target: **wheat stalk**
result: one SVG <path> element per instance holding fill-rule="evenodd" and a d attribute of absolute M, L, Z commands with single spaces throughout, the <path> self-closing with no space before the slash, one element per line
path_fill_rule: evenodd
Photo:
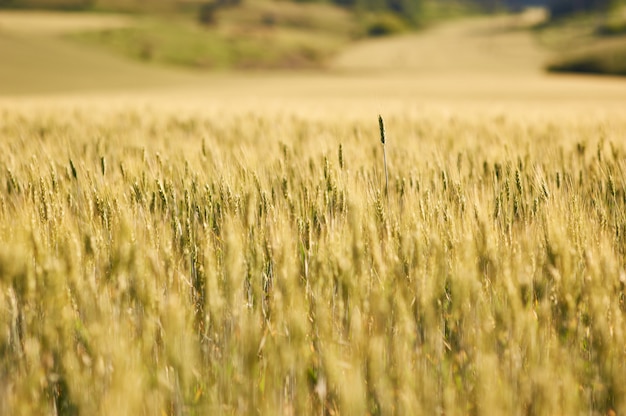
<path fill-rule="evenodd" d="M 381 115 L 379 115 L 379 122 L 380 136 L 383 149 L 384 166 L 385 172 L 385 194 L 388 200 L 388 175 L 386 155 L 385 142 L 385 132 L 384 121 Z"/>

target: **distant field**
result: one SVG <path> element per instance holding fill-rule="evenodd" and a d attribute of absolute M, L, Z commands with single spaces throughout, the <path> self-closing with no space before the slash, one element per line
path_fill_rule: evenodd
<path fill-rule="evenodd" d="M 265 98 L 309 95 L 313 96 L 344 97 L 373 94 L 382 98 L 400 92 L 409 100 L 422 102 L 455 99 L 470 99 L 482 102 L 491 99 L 532 99 L 565 100 L 569 103 L 584 99 L 591 99 L 606 91 L 610 100 L 621 97 L 621 86 L 609 87 L 592 79 L 564 78 L 555 81 L 542 75 L 543 68 L 550 58 L 530 33 L 518 28 L 533 22 L 534 16 L 460 20 L 428 29 L 423 32 L 387 39 L 363 41 L 345 49 L 326 64 L 328 70 L 299 73 L 257 71 L 245 74 L 199 74 L 148 65 L 117 57 L 97 49 L 78 45 L 58 36 L 59 32 L 102 28 L 108 24 L 118 27 L 129 24 L 129 17 L 85 14 L 70 14 L 64 22 L 64 14 L 51 14 L 49 23 L 39 23 L 47 14 L 35 13 L 13 14 L 4 11 L 0 16 L 0 51 L 5 59 L 0 66 L 0 95 L 101 91 L 109 93 L 183 88 L 192 97 L 204 88 L 226 93 L 227 97 L 245 95 Z M 246 89 L 237 88 L 236 85 L 246 85 Z"/>
<path fill-rule="evenodd" d="M 70 92 L 83 91 L 131 90 L 162 85 L 180 84 L 186 78 L 185 74 L 177 73 L 159 68 L 145 68 L 142 64 L 133 63 L 87 47 L 77 46 L 61 37 L 70 33 L 125 27 L 133 22 L 131 17 L 119 15 L 72 13 L 0 11 L 0 22 L 0 95 Z"/>
<path fill-rule="evenodd" d="M 319 6 L 288 8 L 265 8 L 260 6 L 270 3 L 261 2 L 247 7 L 233 16 L 226 12 L 218 25 L 210 28 L 202 27 L 191 17 L 186 15 L 166 16 L 139 16 L 83 12 L 77 13 L 23 11 L 0 11 L 0 53 L 3 58 L 0 64 L 0 94 L 100 90 L 127 90 L 166 85 L 177 85 L 199 81 L 189 70 L 264 69 L 288 69 L 319 68 L 325 65 L 327 58 L 348 42 L 356 29 L 348 14 L 339 9 Z M 273 23 L 263 23 L 271 17 Z"/>

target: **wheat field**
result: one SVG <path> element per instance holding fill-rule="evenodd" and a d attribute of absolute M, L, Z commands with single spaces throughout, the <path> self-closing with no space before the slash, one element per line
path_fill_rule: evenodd
<path fill-rule="evenodd" d="M 126 66 L 64 44 L 65 62 L 39 37 L 5 37 L 2 49 L 12 53 L 0 81 L 0 321 L 0 415 L 10 415 L 622 415 L 626 412 L 626 85 L 622 80 L 542 75 L 539 71 L 541 55 L 521 31 L 495 37 L 493 29 L 472 23 L 418 34 L 358 45 L 321 73 L 188 74 Z M 377 115 L 385 119 L 388 190 Z M 34 55 L 50 59 L 51 65 L 32 65 Z"/>
<path fill-rule="evenodd" d="M 460 414 L 623 414 L 626 410 L 626 185 L 624 177 L 626 118 L 617 113 L 534 117 L 514 112 L 408 111 L 385 114 L 390 191 L 386 194 L 377 113 L 317 116 L 282 109 L 240 112 L 211 108 L 196 113 L 133 105 L 94 110 L 87 105 L 61 108 L 40 104 L 2 107 L 0 167 L 0 414 L 345 414 Z"/>

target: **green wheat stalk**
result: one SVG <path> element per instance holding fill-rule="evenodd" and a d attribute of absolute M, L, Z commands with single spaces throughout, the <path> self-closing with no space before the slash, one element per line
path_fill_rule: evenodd
<path fill-rule="evenodd" d="M 380 136 L 383 149 L 384 166 L 385 172 L 385 194 L 388 200 L 388 175 L 387 164 L 385 144 L 385 130 L 383 118 L 380 114 L 378 119 L 379 121 Z"/>

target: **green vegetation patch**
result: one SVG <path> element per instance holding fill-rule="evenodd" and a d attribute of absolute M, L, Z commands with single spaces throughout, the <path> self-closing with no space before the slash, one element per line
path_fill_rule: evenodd
<path fill-rule="evenodd" d="M 364 19 L 365 21 L 366 31 L 367 35 L 372 37 L 393 35 L 407 31 L 408 27 L 406 21 L 405 21 L 396 15 L 391 13 L 381 13 L 372 15 Z"/>
<path fill-rule="evenodd" d="M 613 35 L 626 34 L 626 5 L 614 8 L 608 15 L 603 23 L 599 29 L 600 34 L 609 36 Z"/>
<path fill-rule="evenodd" d="M 319 6 L 307 7 L 295 5 L 283 9 L 261 2 L 218 12 L 216 23 L 205 25 L 200 24 L 194 15 L 182 14 L 171 16 L 154 16 L 138 18 L 138 24 L 132 27 L 91 32 L 72 35 L 73 39 L 137 60 L 195 68 L 223 69 L 228 68 L 307 68 L 323 66 L 327 58 L 336 52 L 355 35 L 357 26 L 353 20 L 353 16 L 339 9 Z"/>
<path fill-rule="evenodd" d="M 612 75 L 626 75 L 626 36 L 623 31 L 626 26 L 626 15 L 623 8 L 618 8 L 604 14 L 593 13 L 579 14 L 558 19 L 539 28 L 537 33 L 539 42 L 553 52 L 555 56 L 546 66 L 547 70 L 557 72 L 566 72 L 589 73 Z"/>
<path fill-rule="evenodd" d="M 158 63 L 196 68 L 234 68 L 249 67 L 256 68 L 309 67 L 321 66 L 325 58 L 335 51 L 336 44 L 330 37 L 308 33 L 299 33 L 297 37 L 289 38 L 287 30 L 255 30 L 251 32 L 238 34 L 213 31 L 185 21 L 174 22 L 153 18 L 136 27 L 85 33 L 71 37 L 94 46 L 98 46 L 134 59 Z"/>
<path fill-rule="evenodd" d="M 548 65 L 548 70 L 555 72 L 567 72 L 590 73 L 613 75 L 626 75 L 626 37 L 624 41 L 611 45 L 605 45 L 567 55 L 557 59 Z"/>

